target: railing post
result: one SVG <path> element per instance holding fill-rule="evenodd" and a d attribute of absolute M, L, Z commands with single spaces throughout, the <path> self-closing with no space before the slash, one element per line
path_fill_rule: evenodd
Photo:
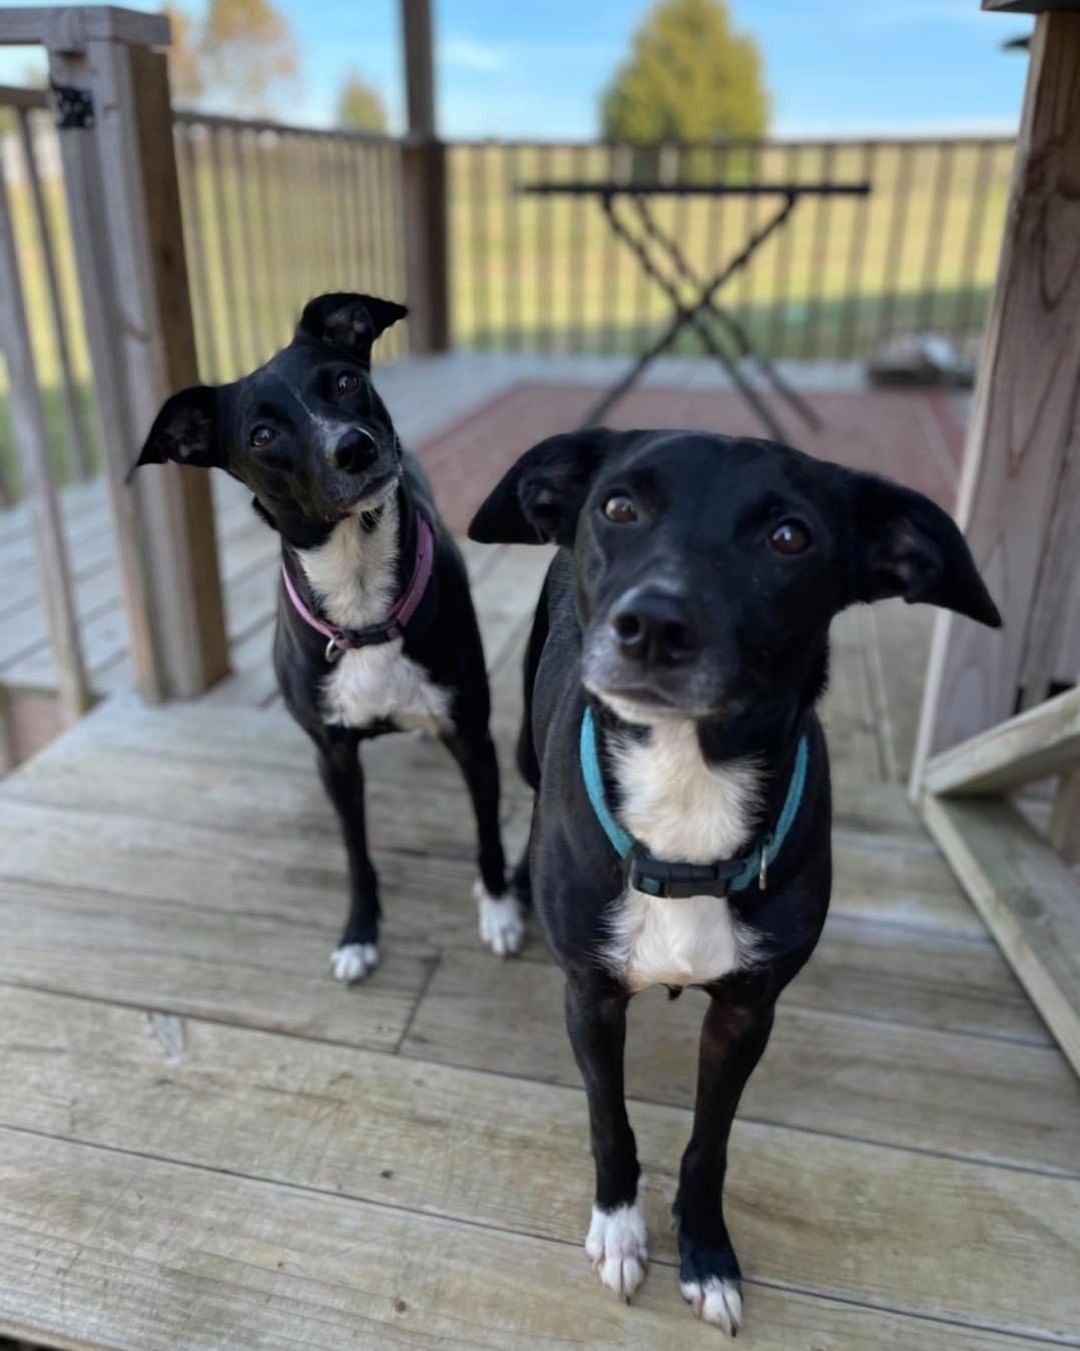
<path fill-rule="evenodd" d="M 435 139 L 407 139 L 402 146 L 402 205 L 404 226 L 406 302 L 409 306 L 409 326 L 410 348 L 415 353 L 434 353 L 449 349 L 448 253 L 446 207 L 446 147 Z"/>
<path fill-rule="evenodd" d="M 1076 414 L 1080 392 L 1080 359 L 1076 339 L 1080 299 L 1077 241 L 1076 165 L 1080 159 L 1080 12 L 1040 12 L 1031 43 L 1031 58 L 998 273 L 968 431 L 957 516 L 1004 619 L 1002 632 L 990 631 L 942 611 L 936 617 L 911 783 L 912 796 L 918 796 L 926 759 L 1047 698 L 1055 681 L 1069 680 L 1080 665 L 1080 545 L 1080 449 Z"/>
<path fill-rule="evenodd" d="M 55 100 L 71 230 L 91 356 L 106 478 L 116 535 L 133 666 L 139 690 L 149 700 L 197 695 L 227 671 L 228 655 L 209 478 L 170 466 L 144 473 L 129 488 L 124 479 L 158 407 L 170 391 L 197 379 L 194 333 L 184 254 L 165 56 L 154 49 L 169 44 L 167 18 L 112 8 L 68 8 L 0 12 L 0 43 L 36 42 L 46 46 Z"/>
<path fill-rule="evenodd" d="M 406 300 L 410 308 L 409 329 L 411 350 L 416 353 L 432 353 L 447 350 L 450 342 L 446 146 L 437 136 L 435 102 L 432 27 L 429 0 L 400 0 L 406 75 L 406 88 L 409 131 L 402 145 L 402 207 L 404 224 Z"/>

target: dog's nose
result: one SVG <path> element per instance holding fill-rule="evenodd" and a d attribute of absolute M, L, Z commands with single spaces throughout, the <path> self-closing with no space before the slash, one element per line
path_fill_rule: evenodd
<path fill-rule="evenodd" d="M 609 617 L 609 628 L 615 646 L 627 658 L 649 665 L 675 666 L 689 661 L 701 651 L 701 636 L 685 599 L 670 592 L 639 587 L 627 592 L 613 607 Z"/>
<path fill-rule="evenodd" d="M 377 447 L 373 436 L 362 428 L 354 427 L 343 433 L 332 450 L 332 459 L 335 467 L 345 472 L 355 474 L 363 471 L 373 463 L 377 455 Z"/>

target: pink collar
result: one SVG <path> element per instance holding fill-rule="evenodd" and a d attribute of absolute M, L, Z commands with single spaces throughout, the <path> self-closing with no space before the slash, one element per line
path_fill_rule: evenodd
<path fill-rule="evenodd" d="M 334 661 L 341 652 L 389 642 L 404 635 L 405 629 L 421 602 L 431 577 L 434 557 L 434 538 L 432 529 L 424 514 L 417 512 L 416 558 L 412 575 L 406 588 L 384 620 L 361 629 L 346 629 L 331 624 L 313 613 L 306 605 L 299 594 L 284 562 L 282 566 L 282 578 L 285 591 L 298 615 L 312 628 L 328 639 L 324 655 L 328 662 Z"/>

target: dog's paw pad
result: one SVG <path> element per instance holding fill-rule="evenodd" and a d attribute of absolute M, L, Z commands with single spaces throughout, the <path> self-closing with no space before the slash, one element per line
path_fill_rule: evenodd
<path fill-rule="evenodd" d="M 377 945 L 372 943 L 349 943 L 336 948 L 330 957 L 330 968 L 335 979 L 346 984 L 356 983 L 364 979 L 378 964 L 379 957 Z"/>
<path fill-rule="evenodd" d="M 605 1212 L 594 1206 L 585 1248 L 602 1283 L 622 1299 L 628 1300 L 644 1279 L 648 1260 L 645 1220 L 637 1202 Z"/>
<path fill-rule="evenodd" d="M 478 908 L 480 937 L 483 943 L 497 956 L 506 957 L 518 954 L 523 944 L 525 931 L 520 902 L 510 894 L 502 898 L 492 898 L 478 880 L 473 889 Z"/>
<path fill-rule="evenodd" d="M 717 1277 L 708 1277 L 703 1281 L 680 1281 L 681 1294 L 691 1305 L 696 1316 L 705 1322 L 718 1327 L 734 1338 L 742 1323 L 742 1299 L 739 1283 L 732 1279 Z"/>

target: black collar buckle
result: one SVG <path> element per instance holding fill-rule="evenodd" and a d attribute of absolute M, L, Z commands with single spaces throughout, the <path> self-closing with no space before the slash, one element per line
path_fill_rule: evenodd
<path fill-rule="evenodd" d="M 673 899 L 686 899 L 697 896 L 727 897 L 734 879 L 744 872 L 751 857 L 755 857 L 756 853 L 704 865 L 666 862 L 655 858 L 639 844 L 635 844 L 627 860 L 628 885 L 648 895 Z"/>

